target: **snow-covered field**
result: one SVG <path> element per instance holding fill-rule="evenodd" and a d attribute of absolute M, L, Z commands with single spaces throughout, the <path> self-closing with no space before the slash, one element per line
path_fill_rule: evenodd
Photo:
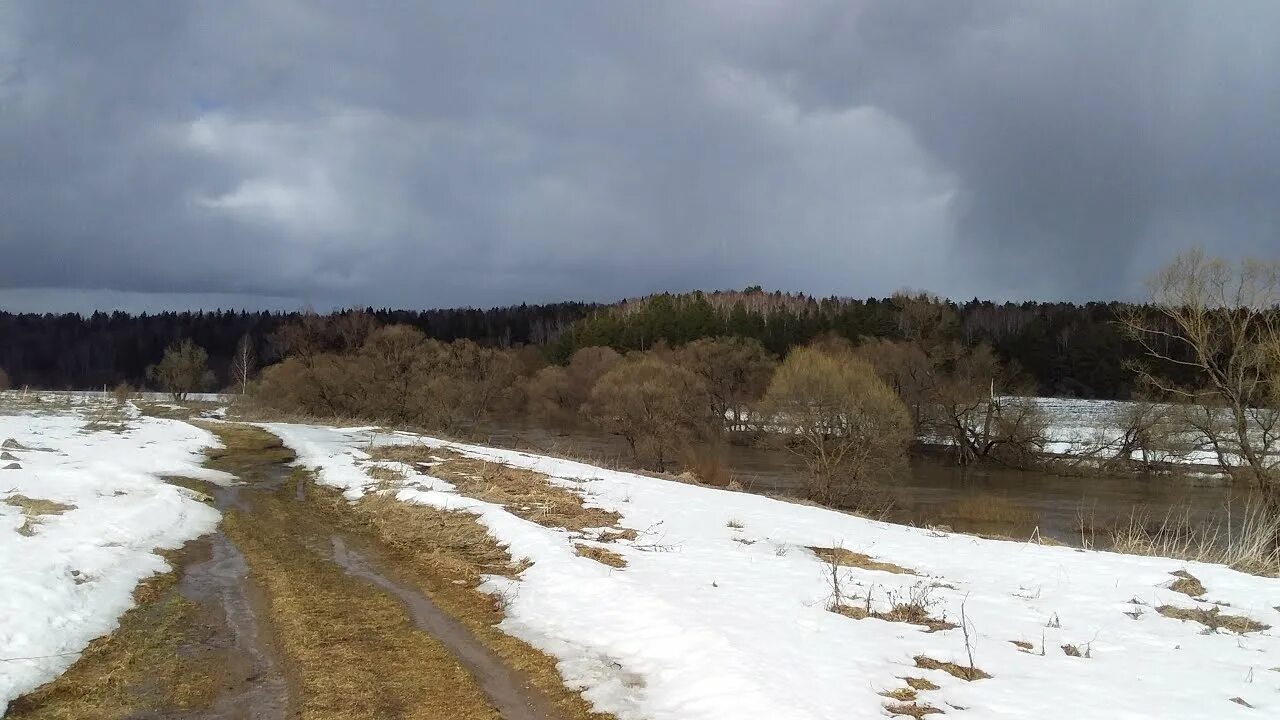
<path fill-rule="evenodd" d="M 512 451 L 454 444 L 404 433 L 378 434 L 369 429 L 270 424 L 323 484 L 342 488 L 350 499 L 371 491 L 369 443 L 421 443 L 544 473 L 593 505 L 617 512 L 638 537 L 606 545 L 628 564 L 616 570 L 574 553 L 572 533 L 530 523 L 496 505 L 462 496 L 448 483 L 415 470 L 397 496 L 400 500 L 475 513 L 514 556 L 534 563 L 515 580 L 491 578 L 485 588 L 506 598 L 504 629 L 559 658 L 562 674 L 599 708 L 622 718 L 682 719 L 715 718 L 841 718 L 882 716 L 891 700 L 879 693 L 904 688 L 907 677 L 928 679 L 939 689 L 920 691 L 918 701 L 952 715 L 980 718 L 1254 718 L 1280 715 L 1280 640 L 1273 629 L 1238 634 L 1160 615 L 1158 606 L 1219 611 L 1280 629 L 1280 580 L 1250 576 L 1220 566 L 976 538 L 888 524 L 753 495 L 688 485 Z M 854 619 L 827 610 L 833 598 L 831 568 L 808 548 L 837 546 L 912 570 L 907 574 L 844 566 L 836 572 L 846 604 L 886 612 L 892 599 L 927 593 L 932 616 L 963 626 L 929 633 L 922 627 L 872 618 Z M 969 667 L 971 663 L 992 677 L 971 681 L 915 665 L 917 656 Z M 1208 589 L 1201 600 L 1169 589 L 1175 571 L 1189 571 Z"/>
<path fill-rule="evenodd" d="M 219 481 L 225 476 L 200 467 L 203 448 L 217 444 L 214 436 L 182 422 L 142 417 L 131 407 L 124 412 L 125 425 L 99 429 L 95 422 L 115 406 L 88 399 L 48 402 L 57 412 L 19 401 L 15 392 L 0 397 L 0 539 L 0 716 L 10 700 L 53 678 L 70 666 L 90 641 L 115 629 L 118 617 L 132 605 L 132 593 L 138 581 L 169 568 L 155 550 L 174 549 L 217 526 L 218 513 L 181 488 L 162 482 L 162 475 L 181 475 Z"/>

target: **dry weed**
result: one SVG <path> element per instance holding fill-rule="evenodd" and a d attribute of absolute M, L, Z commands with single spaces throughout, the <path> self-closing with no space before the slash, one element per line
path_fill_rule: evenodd
<path fill-rule="evenodd" d="M 991 675 L 976 667 L 967 667 L 951 662 L 942 662 L 923 655 L 913 657 L 916 666 L 923 669 L 942 670 L 962 680 L 971 681 L 990 678 Z"/>
<path fill-rule="evenodd" d="M 1185 594 L 1192 597 L 1197 597 L 1205 594 L 1207 590 L 1199 580 L 1186 571 L 1181 570 L 1169 573 L 1178 578 L 1167 587 L 1171 590 Z"/>
<path fill-rule="evenodd" d="M 1205 608 L 1185 608 L 1168 605 L 1163 605 L 1154 609 L 1163 616 L 1186 621 L 1192 621 L 1200 623 L 1210 630 L 1215 631 L 1221 628 L 1239 634 L 1267 630 L 1270 626 L 1244 616 L 1231 615 L 1222 613 L 1219 607 Z"/>
<path fill-rule="evenodd" d="M 874 570 L 897 574 L 918 574 L 914 571 L 892 563 L 875 560 L 867 555 L 851 551 L 841 547 L 837 548 L 808 547 L 823 562 L 845 567 L 854 567 L 869 570 Z"/>
<path fill-rule="evenodd" d="M 614 568 L 624 568 L 627 564 L 625 559 L 621 556 L 607 549 L 601 547 L 579 543 L 574 543 L 575 553 L 579 556 L 588 558 Z"/>

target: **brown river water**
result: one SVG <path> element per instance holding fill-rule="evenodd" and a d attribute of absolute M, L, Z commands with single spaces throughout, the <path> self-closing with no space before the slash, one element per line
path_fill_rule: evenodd
<path fill-rule="evenodd" d="M 1126 522 L 1136 513 L 1157 524 L 1167 517 L 1191 516 L 1192 522 L 1225 515 L 1229 507 L 1238 514 L 1245 506 L 1245 494 L 1220 480 L 1177 475 L 1142 477 L 1120 475 L 1068 476 L 1037 470 L 1027 471 L 988 466 L 971 468 L 959 467 L 943 456 L 913 457 L 906 473 L 885 484 L 895 500 L 887 520 L 916 525 L 946 525 L 957 531 L 997 534 L 1020 538 L 1038 534 L 1067 544 L 1098 543 L 1100 538 L 1081 534 L 1082 517 L 1098 527 L 1114 521 Z M 535 425 L 508 425 L 488 433 L 487 444 L 547 454 L 581 458 L 616 467 L 627 467 L 631 456 L 621 438 L 583 428 L 566 433 Z M 731 445 L 726 452 L 731 476 L 749 492 L 802 496 L 804 491 L 804 468 L 799 459 L 785 452 L 761 447 Z M 960 501 L 994 497 L 1026 511 L 1026 517 L 1015 520 L 981 520 L 957 516 L 956 506 Z"/>

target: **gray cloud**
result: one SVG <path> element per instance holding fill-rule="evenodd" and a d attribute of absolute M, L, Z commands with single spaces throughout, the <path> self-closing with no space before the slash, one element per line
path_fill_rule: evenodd
<path fill-rule="evenodd" d="M 1197 241 L 1225 254 L 1274 254 L 1280 245 L 1280 46 L 1280 8 L 1270 3 L 1053 3 L 811 2 L 499 3 L 181 2 L 17 2 L 0 6 L 0 289 L 0 305 L 29 304 L 45 297 L 108 306 L 150 297 L 163 307 L 220 301 L 276 307 L 289 303 L 423 306 L 618 297 L 657 290 L 762 285 L 821 293 L 868 295 L 919 286 L 958 296 L 1083 298 L 1132 294 L 1136 279 L 1181 247 Z"/>

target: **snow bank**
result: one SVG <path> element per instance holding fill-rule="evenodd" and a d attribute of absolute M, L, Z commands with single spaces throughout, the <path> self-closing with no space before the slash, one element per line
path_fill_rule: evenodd
<path fill-rule="evenodd" d="M 299 454 L 298 463 L 318 470 L 318 480 L 354 498 L 372 489 L 365 446 L 420 442 L 547 474 L 593 504 L 622 514 L 621 525 L 638 531 L 637 540 L 607 545 L 628 563 L 619 571 L 574 554 L 571 533 L 529 523 L 489 503 L 461 496 L 445 481 L 417 474 L 398 495 L 400 500 L 474 512 L 514 556 L 534 561 L 515 581 L 492 577 L 484 587 L 507 598 L 504 630 L 555 656 L 568 684 L 581 689 L 597 708 L 628 719 L 768 718 L 775 719 L 877 717 L 889 700 L 877 693 L 905 686 L 902 677 L 926 677 L 941 689 L 921 692 L 919 701 L 954 715 L 989 718 L 1258 718 L 1280 713 L 1280 654 L 1276 630 L 1239 636 L 1160 616 L 1157 606 L 1212 607 L 1280 628 L 1280 580 L 1254 577 L 1219 566 L 975 538 L 888 524 L 756 496 L 670 482 L 547 457 L 446 442 L 404 433 L 277 424 L 267 426 Z M 914 656 L 969 664 L 963 630 L 931 632 L 908 624 L 844 617 L 826 609 L 832 598 L 829 567 L 807 548 L 838 546 L 915 570 L 914 576 L 847 567 L 838 573 L 846 595 L 872 596 L 872 610 L 885 610 L 889 599 L 929 586 L 933 615 L 959 624 L 963 608 L 975 664 L 993 677 L 972 682 L 915 666 Z M 1209 588 L 1204 603 L 1167 589 L 1175 570 L 1189 570 Z M 1061 647 L 1073 644 L 1089 657 L 1068 656 Z M 1031 653 L 1020 651 L 1011 641 L 1031 643 Z"/>
<path fill-rule="evenodd" d="M 16 460 L 0 460 L 0 468 L 14 464 L 20 467 L 0 470 L 0 716 L 9 701 L 53 678 L 70 666 L 90 641 L 115 629 L 118 617 L 132 605 L 132 591 L 141 579 L 169 569 L 155 549 L 174 549 L 217 526 L 218 512 L 191 497 L 190 492 L 161 481 L 163 475 L 184 475 L 218 482 L 228 480 L 226 475 L 201 468 L 202 449 L 217 443 L 215 436 L 181 422 L 142 417 L 131 411 L 126 432 L 87 431 L 85 424 L 94 404 L 88 401 L 55 413 L 0 415 L 0 442 L 10 440 L 26 449 L 6 448 Z M 21 508 L 7 502 L 16 496 L 51 501 L 75 508 L 30 520 Z"/>

